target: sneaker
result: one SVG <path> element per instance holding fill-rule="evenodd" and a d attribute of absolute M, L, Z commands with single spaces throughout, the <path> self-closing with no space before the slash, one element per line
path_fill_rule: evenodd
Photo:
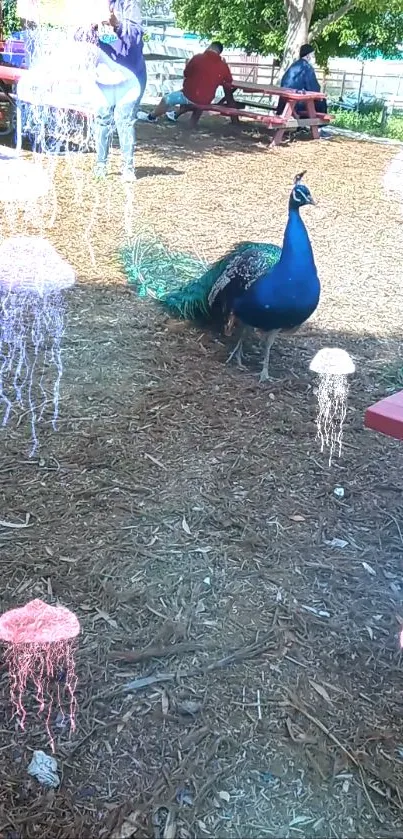
<path fill-rule="evenodd" d="M 320 139 L 329 140 L 330 138 L 331 140 L 333 135 L 329 132 L 323 129 L 319 129 L 319 133 Z"/>
<path fill-rule="evenodd" d="M 171 111 L 166 113 L 166 117 L 171 121 L 176 122 L 178 118 L 178 113 L 175 111 Z"/>
<path fill-rule="evenodd" d="M 130 168 L 125 168 L 122 173 L 122 178 L 124 182 L 128 183 L 132 183 L 136 182 L 136 177 L 135 170 Z"/>
<path fill-rule="evenodd" d="M 104 179 L 106 176 L 106 164 L 98 163 L 97 163 L 94 168 L 93 174 L 96 179 Z"/>
<path fill-rule="evenodd" d="M 154 116 L 150 113 L 148 113 L 144 111 L 138 111 L 137 114 L 137 119 L 141 121 L 152 122 L 156 122 L 158 118 Z"/>

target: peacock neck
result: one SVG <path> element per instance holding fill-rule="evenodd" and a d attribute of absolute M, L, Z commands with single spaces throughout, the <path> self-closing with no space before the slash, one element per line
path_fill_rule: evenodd
<path fill-rule="evenodd" d="M 288 220 L 284 235 L 282 253 L 280 263 L 289 265 L 294 263 L 298 264 L 299 270 L 303 263 L 314 265 L 314 260 L 312 248 L 307 230 L 299 212 L 299 208 L 290 206 Z"/>

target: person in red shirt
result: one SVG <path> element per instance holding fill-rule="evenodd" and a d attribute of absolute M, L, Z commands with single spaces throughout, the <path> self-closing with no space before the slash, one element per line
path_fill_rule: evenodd
<path fill-rule="evenodd" d="M 225 94 L 231 95 L 233 83 L 231 72 L 226 62 L 222 57 L 223 45 L 219 42 L 212 42 L 205 51 L 192 57 L 186 65 L 184 72 L 184 81 L 182 90 L 172 92 L 163 97 L 160 102 L 150 114 L 142 111 L 137 112 L 137 118 L 144 121 L 154 122 L 160 117 L 168 113 L 173 108 L 179 106 L 196 106 L 209 105 L 213 100 L 218 86 L 223 86 Z"/>

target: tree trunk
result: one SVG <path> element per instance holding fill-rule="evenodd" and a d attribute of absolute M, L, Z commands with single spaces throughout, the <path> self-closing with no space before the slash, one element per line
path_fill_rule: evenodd
<path fill-rule="evenodd" d="M 299 50 L 302 45 L 309 42 L 309 31 L 315 5 L 315 0 L 284 0 L 287 17 L 287 31 L 284 52 L 279 74 L 279 79 L 293 61 L 299 57 Z"/>

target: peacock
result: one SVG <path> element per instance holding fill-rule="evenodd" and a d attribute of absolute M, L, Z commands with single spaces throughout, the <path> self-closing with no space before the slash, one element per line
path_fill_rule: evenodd
<path fill-rule="evenodd" d="M 308 233 L 300 214 L 301 207 L 314 203 L 309 188 L 302 183 L 305 172 L 295 177 L 289 201 L 288 219 L 281 248 L 276 245 L 246 241 L 240 243 L 208 268 L 199 260 L 177 254 L 168 254 L 163 245 L 137 242 L 135 249 L 127 249 L 122 252 L 124 266 L 131 282 L 142 296 L 150 294 L 157 298 L 170 312 L 179 317 L 194 320 L 203 319 L 222 327 L 227 335 L 231 335 L 236 324 L 240 326 L 241 334 L 227 361 L 235 357 L 239 367 L 243 366 L 243 346 L 246 330 L 253 328 L 265 333 L 266 341 L 263 366 L 260 377 L 261 382 L 269 379 L 270 352 L 276 336 L 283 331 L 295 331 L 311 316 L 318 306 L 320 295 L 320 284 Z"/>

